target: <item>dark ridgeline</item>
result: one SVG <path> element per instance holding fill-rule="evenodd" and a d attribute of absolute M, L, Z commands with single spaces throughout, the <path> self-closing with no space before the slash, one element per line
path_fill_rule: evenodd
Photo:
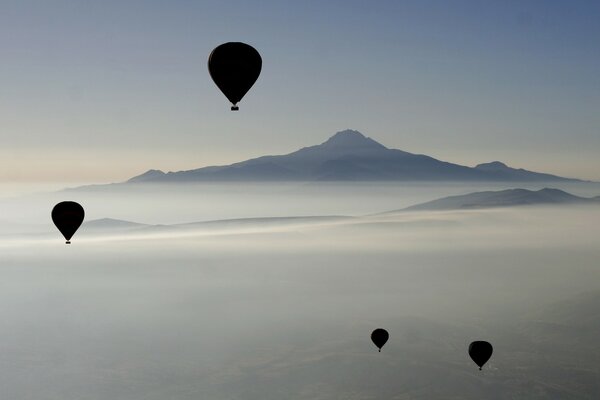
<path fill-rule="evenodd" d="M 388 148 L 354 130 L 346 130 L 337 133 L 322 144 L 306 147 L 286 155 L 264 156 L 228 165 L 204 167 L 198 169 L 166 173 L 155 169 L 130 179 L 125 183 L 162 183 L 256 181 L 421 181 L 439 182 L 444 181 L 469 182 L 563 182 L 576 180 L 547 174 L 512 168 L 497 162 L 470 167 L 441 161 L 426 155 L 409 153 L 401 150 Z"/>
<path fill-rule="evenodd" d="M 209 56 L 208 65 L 210 76 L 218 87 L 233 105 L 230 110 L 235 111 L 239 109 L 237 105 L 257 80 L 260 74 L 262 66 L 262 60 L 258 51 L 251 46 L 244 43 L 236 42 L 229 42 L 216 47 Z"/>
<path fill-rule="evenodd" d="M 451 196 L 438 199 L 418 204 L 399 210 L 392 211 L 392 212 L 403 211 L 429 211 L 452 210 L 477 209 L 534 205 L 578 205 L 593 204 L 600 205 L 600 198 L 596 197 L 589 198 L 576 196 L 562 190 L 551 188 L 545 188 L 536 191 L 518 188 L 498 191 L 494 191 L 476 192 L 463 195 Z"/>
<path fill-rule="evenodd" d="M 64 201 L 55 205 L 51 213 L 52 219 L 55 225 L 65 238 L 66 240 L 66 244 L 70 244 L 70 240 L 81 225 L 85 216 L 84 208 L 78 203 L 71 201 Z"/>

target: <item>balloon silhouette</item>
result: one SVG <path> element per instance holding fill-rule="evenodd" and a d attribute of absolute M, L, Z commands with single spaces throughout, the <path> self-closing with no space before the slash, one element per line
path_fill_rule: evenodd
<path fill-rule="evenodd" d="M 64 201 L 55 205 L 51 214 L 53 222 L 66 239 L 66 244 L 70 244 L 70 240 L 71 238 L 83 222 L 85 213 L 83 207 L 78 203 L 71 201 Z"/>
<path fill-rule="evenodd" d="M 479 366 L 479 370 L 481 370 L 484 364 L 489 360 L 491 356 L 493 351 L 493 347 L 489 342 L 483 341 L 475 341 L 470 344 L 468 349 L 469 355 L 474 362 Z"/>
<path fill-rule="evenodd" d="M 211 77 L 217 86 L 234 106 L 230 107 L 232 111 L 238 110 L 237 104 L 251 88 L 258 78 L 260 74 L 262 65 L 262 59 L 258 51 L 251 46 L 240 42 L 228 42 L 216 47 L 211 53 L 208 60 L 208 67 Z"/>
<path fill-rule="evenodd" d="M 381 352 L 381 349 L 389 339 L 389 333 L 384 329 L 379 328 L 375 330 L 374 330 L 371 335 L 371 339 L 375 345 L 379 348 L 379 352 Z"/>

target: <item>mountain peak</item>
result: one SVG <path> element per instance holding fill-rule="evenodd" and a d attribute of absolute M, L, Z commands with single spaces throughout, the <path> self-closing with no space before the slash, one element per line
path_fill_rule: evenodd
<path fill-rule="evenodd" d="M 159 178 L 165 175 L 164 171 L 153 169 L 151 169 L 142 174 L 129 179 L 127 182 L 144 182 Z"/>
<path fill-rule="evenodd" d="M 498 161 L 494 161 L 486 163 L 478 164 L 475 168 L 487 170 L 489 170 L 510 169 L 507 165 L 502 162 Z"/>
<path fill-rule="evenodd" d="M 359 131 L 347 129 L 336 133 L 321 145 L 323 146 L 333 148 L 370 148 L 385 149 L 386 147 L 372 139 L 365 136 L 361 133 Z"/>
<path fill-rule="evenodd" d="M 287 154 L 262 156 L 228 165 L 210 166 L 189 170 L 165 173 L 159 170 L 150 170 L 127 181 L 128 184 L 201 182 L 265 181 L 437 181 L 537 182 L 570 181 L 570 179 L 542 173 L 512 168 L 498 161 L 481 164 L 474 168 L 442 161 L 426 155 L 411 153 L 386 147 L 356 130 L 346 129 L 336 133 L 323 143 L 302 148 Z"/>

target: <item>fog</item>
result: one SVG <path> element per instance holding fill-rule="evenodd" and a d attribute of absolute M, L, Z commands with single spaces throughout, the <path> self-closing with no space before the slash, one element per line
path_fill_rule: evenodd
<path fill-rule="evenodd" d="M 0 218 L 5 222 L 21 225 L 49 223 L 49 211 L 55 203 L 67 199 L 79 202 L 86 208 L 86 220 L 109 217 L 155 224 L 169 224 L 211 220 L 257 217 L 282 217 L 306 215 L 362 215 L 398 209 L 440 197 L 486 190 L 497 190 L 515 187 L 515 183 L 506 184 L 462 183 L 443 182 L 437 183 L 399 182 L 357 182 L 351 183 L 319 182 L 295 183 L 233 183 L 217 184 L 115 185 L 89 186 L 83 189 L 50 192 L 42 189 L 35 195 L 35 185 L 11 186 L 6 190 L 0 190 Z M 520 183 L 518 187 L 535 190 L 547 187 L 558 188 L 580 196 L 596 196 L 600 194 L 600 183 L 548 183 Z M 50 185 L 45 184 L 40 186 L 45 189 Z M 18 196 L 25 192 L 27 196 Z"/>
<path fill-rule="evenodd" d="M 3 199 L 0 253 L 0 384 L 7 399 L 416 399 L 597 398 L 600 393 L 599 349 L 595 342 L 600 325 L 599 206 L 523 207 L 468 211 L 379 213 L 439 197 L 472 191 L 473 187 L 413 185 L 268 185 L 245 187 L 206 185 L 185 189 L 173 187 L 38 194 Z M 171 226 L 118 227 L 110 221 L 101 226 L 83 225 L 68 247 L 49 221 L 49 213 L 56 200 L 80 200 L 86 209 L 86 220 L 109 217 L 151 224 L 170 224 L 222 220 L 230 221 Z M 491 361 L 480 372 L 467 356 L 467 347 L 472 340 L 488 340 L 495 346 Z M 390 340 L 379 354 L 369 338 L 371 331 L 381 326 L 390 332 Z M 570 192 L 597 196 L 594 187 L 580 186 Z M 304 215 L 316 218 L 286 218 Z M 319 218 L 334 215 L 348 218 Z"/>

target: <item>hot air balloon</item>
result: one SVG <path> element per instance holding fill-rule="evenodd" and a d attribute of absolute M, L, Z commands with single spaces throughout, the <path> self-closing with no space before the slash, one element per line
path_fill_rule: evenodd
<path fill-rule="evenodd" d="M 210 55 L 208 61 L 208 67 L 211 77 L 217 86 L 229 100 L 233 105 L 230 110 L 234 111 L 239 109 L 237 105 L 257 80 L 260 74 L 262 65 L 262 59 L 258 51 L 251 46 L 247 44 L 239 42 L 229 42 L 220 45 L 213 50 Z"/>
<path fill-rule="evenodd" d="M 389 339 L 389 333 L 384 329 L 378 328 L 373 331 L 371 335 L 371 339 L 375 345 L 379 348 L 379 352 L 381 352 L 381 349 Z"/>
<path fill-rule="evenodd" d="M 493 347 L 489 342 L 485 341 L 475 341 L 470 344 L 468 349 L 469 355 L 473 361 L 477 364 L 480 371 L 484 364 L 489 360 L 491 356 L 493 351 Z"/>
<path fill-rule="evenodd" d="M 71 201 L 64 201 L 55 205 L 51 214 L 53 222 L 66 239 L 66 244 L 70 244 L 70 240 L 71 238 L 83 222 L 85 213 L 83 207 L 78 203 Z"/>

